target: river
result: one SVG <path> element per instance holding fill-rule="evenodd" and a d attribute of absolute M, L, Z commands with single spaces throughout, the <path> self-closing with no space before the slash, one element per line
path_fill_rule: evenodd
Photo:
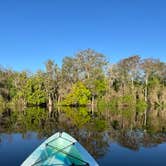
<path fill-rule="evenodd" d="M 45 110 L 45 109 L 32 107 L 22 111 L 12 110 L 0 111 L 0 165 L 5 166 L 16 166 L 21 164 L 32 151 L 46 139 L 54 133 L 58 131 L 64 131 L 70 134 L 74 137 L 88 150 L 101 166 L 113 165 L 120 166 L 124 165 L 131 166 L 138 166 L 151 165 L 162 166 L 166 165 L 166 110 L 146 110 L 137 112 L 136 110 L 130 109 L 113 110 L 110 108 L 102 108 L 98 109 L 93 112 L 88 108 L 58 108 L 52 111 Z"/>

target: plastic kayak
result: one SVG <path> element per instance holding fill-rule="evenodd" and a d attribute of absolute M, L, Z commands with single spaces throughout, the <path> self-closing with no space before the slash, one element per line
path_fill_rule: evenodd
<path fill-rule="evenodd" d="M 21 165 L 22 166 L 52 166 L 56 165 L 73 166 L 82 166 L 86 165 L 93 166 L 98 166 L 98 164 L 95 160 L 87 151 L 78 141 L 68 134 L 64 132 L 57 132 L 46 140 L 36 149 L 34 151 Z"/>

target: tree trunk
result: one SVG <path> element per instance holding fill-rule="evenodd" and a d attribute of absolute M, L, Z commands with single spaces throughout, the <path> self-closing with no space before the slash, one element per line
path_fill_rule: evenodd
<path fill-rule="evenodd" d="M 92 115 L 94 112 L 94 96 L 92 96 L 91 106 L 92 108 Z"/>
<path fill-rule="evenodd" d="M 145 102 L 147 102 L 148 90 L 148 78 L 146 78 L 145 83 Z"/>
<path fill-rule="evenodd" d="M 122 85 L 123 97 L 125 94 L 125 85 L 123 81 Z"/>
<path fill-rule="evenodd" d="M 132 84 L 132 91 L 134 88 L 134 81 L 133 77 L 131 78 Z"/>
<path fill-rule="evenodd" d="M 51 117 L 51 114 L 53 110 L 53 107 L 51 106 L 48 107 L 49 113 L 49 117 Z"/>
<path fill-rule="evenodd" d="M 144 126 L 148 125 L 147 124 L 147 109 L 145 109 L 144 116 Z"/>
<path fill-rule="evenodd" d="M 90 77 L 89 71 L 87 67 L 85 67 L 86 75 L 87 75 L 87 79 L 91 78 Z"/>
<path fill-rule="evenodd" d="M 59 94 L 58 98 L 57 105 L 59 105 L 61 100 L 61 96 Z"/>
<path fill-rule="evenodd" d="M 50 93 L 49 95 L 49 99 L 48 104 L 49 108 L 51 106 L 52 108 L 53 104 L 52 98 Z"/>

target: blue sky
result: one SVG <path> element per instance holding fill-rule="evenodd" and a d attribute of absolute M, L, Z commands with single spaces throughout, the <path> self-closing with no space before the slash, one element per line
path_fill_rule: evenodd
<path fill-rule="evenodd" d="M 135 54 L 139 54 L 143 58 L 151 57 L 155 58 L 159 58 L 163 61 L 166 61 L 166 0 L 4 0 L 0 2 L 0 64 L 6 67 L 10 67 L 19 71 L 27 68 L 30 71 L 35 71 L 39 69 L 44 69 L 44 62 L 48 59 L 53 59 L 57 64 L 61 65 L 64 56 L 73 56 L 77 51 L 88 48 L 91 48 L 106 55 L 110 62 L 114 63 L 121 59 Z"/>

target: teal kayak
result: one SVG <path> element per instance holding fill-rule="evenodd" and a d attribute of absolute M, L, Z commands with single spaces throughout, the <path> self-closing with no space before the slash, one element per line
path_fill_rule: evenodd
<path fill-rule="evenodd" d="M 23 166 L 52 166 L 56 165 L 71 166 L 86 166 L 84 165 L 91 166 L 98 166 L 98 164 L 95 160 L 87 151 L 78 141 L 68 134 L 64 132 L 57 132 L 46 140 L 20 165 Z"/>

